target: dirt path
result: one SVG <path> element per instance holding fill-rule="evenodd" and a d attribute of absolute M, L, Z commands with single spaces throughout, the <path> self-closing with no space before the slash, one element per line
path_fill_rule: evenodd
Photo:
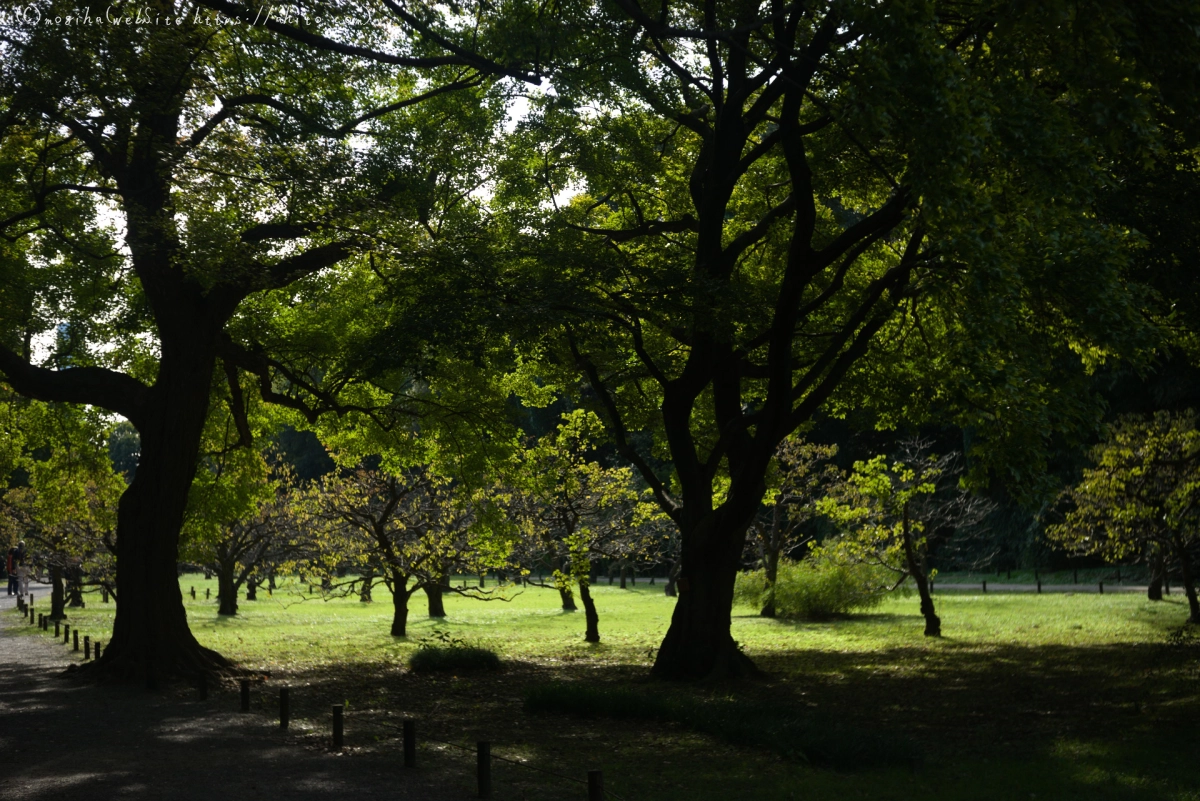
<path fill-rule="evenodd" d="M 13 634 L 22 619 L 12 611 L 16 598 L 0 594 L 0 797 L 6 801 L 97 801 L 101 799 L 162 799 L 166 801 L 258 801 L 284 790 L 293 801 L 313 801 L 349 797 L 359 801 L 388 798 L 403 801 L 450 801 L 474 796 L 457 776 L 448 784 L 431 770 L 404 771 L 394 755 L 357 754 L 344 756 L 300 747 L 264 715 L 239 713 L 236 691 L 215 691 L 202 703 L 183 690 L 152 693 L 139 688 L 81 686 L 62 676 L 66 667 L 80 657 L 50 637 Z M 35 607 L 45 605 L 48 588 L 35 586 Z"/>

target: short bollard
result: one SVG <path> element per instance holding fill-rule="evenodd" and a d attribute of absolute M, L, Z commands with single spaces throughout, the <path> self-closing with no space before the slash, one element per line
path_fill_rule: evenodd
<path fill-rule="evenodd" d="M 192 600 L 196 600 L 196 591 L 194 587 L 194 586 L 190 588 L 190 592 Z"/>
<path fill-rule="evenodd" d="M 37 619 L 37 624 L 36 624 L 38 628 L 44 628 L 44 615 L 41 613 L 39 613 Z"/>
<path fill-rule="evenodd" d="M 64 624 L 63 639 L 64 645 L 69 644 L 71 627 L 70 628 L 70 624 Z"/>
<path fill-rule="evenodd" d="M 1104 583 L 1099 581 L 1098 585 L 1099 589 L 1099 594 L 1104 594 Z"/>
<path fill-rule="evenodd" d="M 344 739 L 343 734 L 343 720 L 344 706 L 335 704 L 332 708 L 332 735 L 333 749 L 340 750 L 343 746 Z"/>
<path fill-rule="evenodd" d="M 210 599 L 210 589 L 206 587 L 205 596 L 206 600 Z"/>
<path fill-rule="evenodd" d="M 242 679 L 240 682 L 241 712 L 250 712 L 250 681 L 247 679 Z"/>
<path fill-rule="evenodd" d="M 87 660 L 91 658 L 90 635 L 84 635 L 84 659 Z"/>
<path fill-rule="evenodd" d="M 289 687 L 281 687 L 279 693 L 279 705 L 280 727 L 282 731 L 288 729 L 290 720 L 289 695 Z"/>
<path fill-rule="evenodd" d="M 987 592 L 987 582 L 985 579 L 982 583 L 982 591 L 985 595 Z"/>
<path fill-rule="evenodd" d="M 402 726 L 403 734 L 403 743 L 404 765 L 407 768 L 415 767 L 416 757 L 415 721 L 411 719 L 405 719 Z"/>
<path fill-rule="evenodd" d="M 491 763 L 490 742 L 481 740 L 477 744 L 477 766 L 478 788 L 478 798 L 487 799 L 491 797 L 492 786 L 491 773 Z"/>
<path fill-rule="evenodd" d="M 80 650 L 79 633 L 77 629 L 73 633 L 73 649 L 76 653 Z"/>
<path fill-rule="evenodd" d="M 602 770 L 592 770 L 587 773 L 588 781 L 588 801 L 603 801 L 604 796 Z"/>
<path fill-rule="evenodd" d="M 42 630 L 48 632 L 49 630 L 49 625 L 50 619 L 49 615 L 43 615 L 42 620 L 42 627 L 41 625 Z"/>
<path fill-rule="evenodd" d="M 94 659 L 98 661 L 101 657 L 101 642 L 97 641 L 93 646 L 94 654 Z"/>
<path fill-rule="evenodd" d="M 1041 595 L 1042 589 L 1042 584 L 1040 580 L 1038 580 L 1037 583 L 1037 593 Z"/>
<path fill-rule="evenodd" d="M 61 622 L 56 619 L 55 624 L 55 630 L 54 635 L 57 639 L 61 634 Z"/>

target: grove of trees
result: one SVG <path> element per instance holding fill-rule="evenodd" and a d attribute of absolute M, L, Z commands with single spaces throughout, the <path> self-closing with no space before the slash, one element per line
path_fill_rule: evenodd
<path fill-rule="evenodd" d="M 434 615 L 451 573 L 550 568 L 563 593 L 579 587 L 589 640 L 599 640 L 598 613 L 588 591 L 597 560 L 670 564 L 678 601 L 651 673 L 668 681 L 739 676 L 757 671 L 730 634 L 734 586 L 755 522 L 776 515 L 761 543 L 768 563 L 795 548 L 821 490 L 797 474 L 799 438 L 838 426 L 865 432 L 953 431 L 965 465 L 863 459 L 847 493 L 823 507 L 875 558 L 916 579 L 930 635 L 941 631 L 925 582 L 924 538 L 983 516 L 940 510 L 921 500 L 985 492 L 1046 509 L 1105 425 L 1105 376 L 1193 360 L 1194 239 L 1172 235 L 1171 215 L 1196 198 L 1198 132 L 1185 116 L 1200 78 L 1200 10 L 1194 3 L 821 0 L 407 4 L 387 0 L 297 1 L 276 17 L 234 0 L 147 0 L 126 24 L 80 24 L 66 0 L 34 0 L 25 13 L 0 15 L 0 378 L 8 437 L 0 447 L 8 527 L 33 532 L 66 575 L 106 576 L 118 604 L 112 640 L 89 674 L 146 682 L 232 667 L 191 635 L 176 574 L 181 560 L 217 565 L 224 613 L 236 613 L 238 588 L 286 571 L 366 593 L 378 577 L 396 599 L 392 635 L 404 636 L 410 594 L 424 589 Z M 1187 441 L 1148 454 L 1135 441 L 1164 441 L 1184 417 L 1120 424 L 1079 488 L 1058 538 L 1083 552 L 1168 554 L 1184 571 L 1196 620 Z M 285 430 L 310 432 L 338 461 L 323 477 L 300 479 L 271 446 Z M 1150 475 L 1149 458 L 1162 476 L 1136 489 L 1120 471 Z M 1168 183 L 1175 205 L 1144 188 Z M 1153 531 L 1130 520 L 1162 512 Z M 110 443 L 131 463 L 114 469 Z"/>

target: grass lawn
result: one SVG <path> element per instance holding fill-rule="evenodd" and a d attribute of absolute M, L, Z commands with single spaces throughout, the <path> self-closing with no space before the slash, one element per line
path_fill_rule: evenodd
<path fill-rule="evenodd" d="M 603 642 L 595 647 L 583 643 L 583 613 L 562 613 L 554 591 L 527 588 L 505 601 L 482 602 L 447 595 L 445 621 L 426 618 L 423 593 L 413 597 L 407 640 L 389 637 L 391 598 L 379 587 L 372 605 L 352 599 L 303 599 L 285 589 L 242 604 L 237 618 L 221 618 L 203 592 L 216 586 L 191 573 L 180 580 L 197 639 L 270 678 L 255 691 L 255 706 L 271 717 L 279 684 L 292 685 L 293 740 L 318 748 L 327 740 L 330 704 L 347 704 L 346 738 L 351 755 L 362 748 L 400 752 L 395 727 L 405 715 L 417 719 L 423 767 L 461 773 L 468 788 L 474 756 L 428 740 L 432 737 L 465 745 L 488 738 L 495 754 L 582 779 L 588 768 L 604 768 L 606 789 L 623 799 L 989 799 L 1107 799 L 1200 801 L 1200 644 L 1168 645 L 1168 633 L 1182 625 L 1187 610 L 1180 596 L 1153 604 L 1134 594 L 979 594 L 958 590 L 937 597 L 946 637 L 925 639 L 915 597 L 894 596 L 873 613 L 819 624 L 766 620 L 743 608 L 734 609 L 734 636 L 767 673 L 762 680 L 737 684 L 675 687 L 650 683 L 645 677 L 674 605 L 658 585 L 621 590 L 603 583 L 594 588 Z M 835 770 L 811 766 L 805 754 L 737 744 L 731 733 L 696 724 L 696 717 L 745 709 L 741 729 L 759 727 L 769 742 L 780 720 L 836 732 L 842 743 L 873 742 L 898 759 L 880 759 L 865 767 Z M 493 649 L 507 664 L 501 673 L 418 675 L 404 668 L 408 655 L 437 632 Z M 550 681 L 613 689 L 634 699 L 624 713 L 594 717 L 525 712 L 527 689 Z M 495 799 L 583 798 L 582 787 L 501 762 L 495 768 Z M 113 608 L 90 595 L 87 610 L 71 610 L 71 624 L 106 642 Z M 639 715 L 636 698 L 684 710 L 675 720 Z M 230 688 L 211 703 L 237 704 Z"/>

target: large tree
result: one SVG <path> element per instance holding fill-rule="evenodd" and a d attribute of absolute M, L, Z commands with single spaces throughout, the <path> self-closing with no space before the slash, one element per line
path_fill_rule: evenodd
<path fill-rule="evenodd" d="M 572 34 L 547 90 L 518 128 L 496 200 L 506 213 L 511 270 L 496 277 L 504 291 L 478 294 L 499 308 L 524 300 L 556 323 L 542 340 L 551 365 L 575 367 L 623 457 L 637 467 L 683 535 L 679 601 L 652 672 L 670 680 L 736 674 L 754 670 L 729 633 L 732 591 L 746 530 L 764 495 L 769 466 L 779 442 L 823 410 L 837 415 L 865 407 L 880 425 L 921 421 L 935 408 L 973 431 L 977 471 L 1006 466 L 1035 474 L 1053 430 L 1094 428 L 1100 410 L 1084 393 L 1086 370 L 1137 339 L 1141 323 L 1119 274 L 1127 247 L 1123 230 L 1099 223 L 1091 207 L 1115 148 L 1152 154 L 1156 72 L 1143 69 L 1145 48 L 1168 36 L 1175 17 L 1115 3 L 1041 4 L 904 2 L 732 3 L 616 1 L 563 7 L 558 31 Z M 1176 52 L 1197 53 L 1195 35 L 1180 33 Z M 512 291 L 523 276 L 543 291 Z"/>
<path fill-rule="evenodd" d="M 241 370 L 253 375 L 264 398 L 296 408 L 312 420 L 321 409 L 345 410 L 337 394 L 352 382 L 327 363 L 321 372 L 288 371 L 285 358 L 254 341 L 245 301 L 310 279 L 379 242 L 364 233 L 364 216 L 382 202 L 400 220 L 438 183 L 395 149 L 361 147 L 389 112 L 481 81 L 458 57 L 426 53 L 415 43 L 382 76 L 341 55 L 302 53 L 246 27 L 195 13 L 193 3 L 151 0 L 135 10 L 155 23 L 129 17 L 128 24 L 82 24 L 72 3 L 35 3 L 41 25 L 22 15 L 5 15 L 0 34 L 0 373 L 17 392 L 33 398 L 87 404 L 121 415 L 136 427 L 141 441 L 136 477 L 121 499 L 118 518 L 117 614 L 111 643 L 95 671 L 149 681 L 172 673 L 224 669 L 228 662 L 197 643 L 188 628 L 176 576 L 179 537 L 216 375 L 243 433 Z M 319 280 L 285 299 L 292 307 L 322 299 Z M 424 83 L 401 71 L 410 66 L 428 69 Z M 430 219 L 431 200 L 410 218 Z M 402 130 L 389 140 L 403 146 Z"/>

